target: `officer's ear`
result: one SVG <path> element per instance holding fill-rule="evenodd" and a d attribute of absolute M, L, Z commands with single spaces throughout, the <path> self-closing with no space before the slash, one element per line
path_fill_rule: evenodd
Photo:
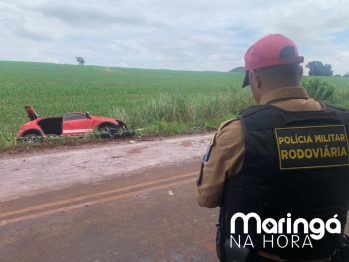
<path fill-rule="evenodd" d="M 250 86 L 252 87 L 253 84 L 253 87 L 257 87 L 257 88 L 261 87 L 261 78 L 260 74 L 259 74 L 254 70 L 250 70 L 249 72 L 249 76 Z"/>

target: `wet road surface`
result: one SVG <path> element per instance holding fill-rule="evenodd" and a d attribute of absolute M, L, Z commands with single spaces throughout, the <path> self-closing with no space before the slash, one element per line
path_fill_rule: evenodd
<path fill-rule="evenodd" d="M 215 225 L 218 214 L 218 209 L 199 208 L 195 199 L 195 181 L 198 175 L 199 163 L 195 161 L 171 166 L 158 167 L 141 172 L 136 172 L 96 182 L 24 197 L 0 203 L 0 261 L 117 261 L 216 261 L 215 248 Z"/>

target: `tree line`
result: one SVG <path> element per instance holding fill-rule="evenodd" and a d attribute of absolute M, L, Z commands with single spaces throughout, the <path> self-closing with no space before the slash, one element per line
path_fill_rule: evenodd
<path fill-rule="evenodd" d="M 314 76 L 333 76 L 333 74 L 332 66 L 329 64 L 325 64 L 325 66 L 322 62 L 318 61 L 314 61 L 310 62 L 304 67 L 309 68 L 309 75 Z M 244 68 L 243 66 L 239 66 L 229 71 L 230 72 L 244 72 Z M 342 76 L 343 77 L 349 77 L 349 71 Z M 341 77 L 341 75 L 337 74 L 333 77 Z"/>

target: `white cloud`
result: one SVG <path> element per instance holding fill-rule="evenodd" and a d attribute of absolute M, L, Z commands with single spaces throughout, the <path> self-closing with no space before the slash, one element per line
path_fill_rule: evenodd
<path fill-rule="evenodd" d="M 261 37 L 271 33 L 282 33 L 296 42 L 305 57 L 306 62 L 317 60 L 332 65 L 335 74 L 343 74 L 349 70 L 348 52 L 349 34 L 349 20 L 345 18 L 349 12 L 349 5 L 343 0 L 324 1 L 300 0 L 287 1 L 269 0 L 238 0 L 232 1 L 220 0 L 212 1 L 204 0 L 178 1 L 140 0 L 129 1 L 123 0 L 77 1 L 57 0 L 18 0 L 0 1 L 0 29 L 2 33 L 2 40 L 0 44 L 0 58 L 8 60 L 39 61 L 52 61 L 76 64 L 75 56 L 83 56 L 88 64 L 107 66 L 122 66 L 142 68 L 155 68 L 227 71 L 243 64 L 243 57 L 248 47 Z M 335 34 L 342 34 L 340 40 Z"/>

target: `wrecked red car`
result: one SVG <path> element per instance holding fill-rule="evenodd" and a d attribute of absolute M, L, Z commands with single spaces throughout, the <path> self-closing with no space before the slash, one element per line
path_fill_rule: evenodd
<path fill-rule="evenodd" d="M 112 137 L 117 138 L 125 137 L 134 135 L 134 131 L 128 131 L 126 124 L 119 120 L 111 118 L 108 118 L 90 115 L 89 112 L 84 113 L 78 112 L 67 113 L 62 116 L 50 117 L 42 117 L 37 114 L 31 106 L 24 106 L 30 120 L 31 121 L 22 126 L 16 137 L 18 141 L 25 142 L 40 142 L 45 138 L 49 138 L 67 136 L 81 137 L 88 134 L 94 134 L 97 136 L 104 138 Z"/>

